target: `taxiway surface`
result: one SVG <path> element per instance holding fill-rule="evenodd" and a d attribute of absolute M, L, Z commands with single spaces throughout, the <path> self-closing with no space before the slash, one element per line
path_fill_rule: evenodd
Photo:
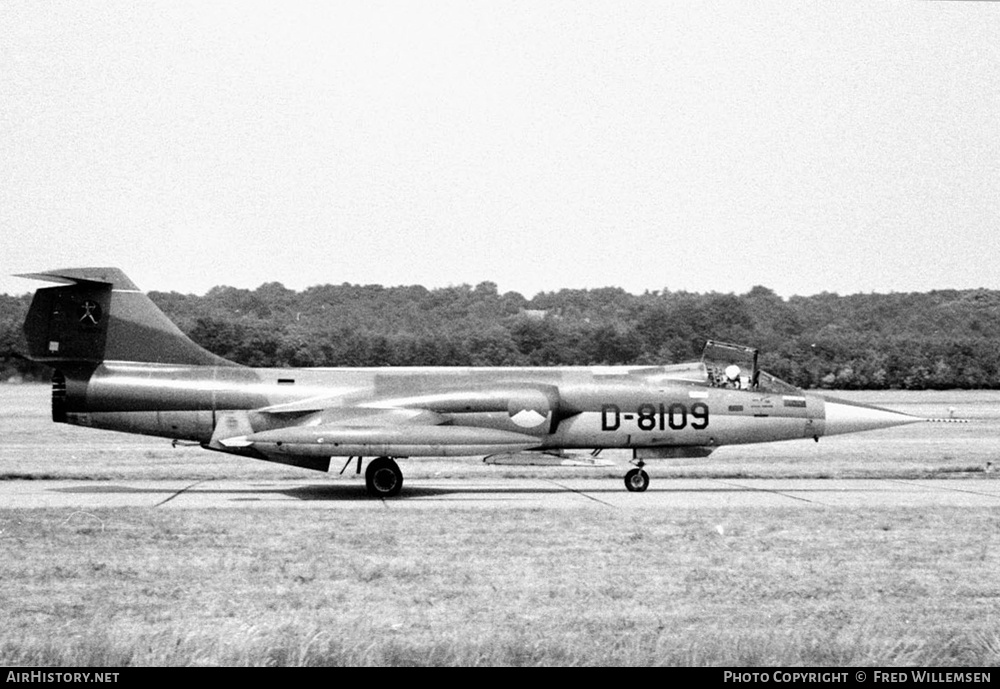
<path fill-rule="evenodd" d="M 176 509 L 230 508 L 250 509 L 263 507 L 329 509 L 383 508 L 405 510 L 463 506 L 494 509 L 513 508 L 543 508 L 554 509 L 601 505 L 620 510 L 686 510 L 706 508 L 793 507 L 808 509 L 875 507 L 1000 507 L 1000 481 L 984 477 L 965 479 L 903 480 L 893 479 L 654 479 L 645 493 L 628 493 L 619 479 L 548 479 L 542 478 L 482 480 L 454 479 L 414 480 L 406 484 L 400 497 L 384 500 L 368 498 L 362 482 L 219 480 L 189 481 L 98 481 L 14 480 L 0 482 L 0 507 L 21 509 L 44 508 L 96 509 L 130 507 Z"/>

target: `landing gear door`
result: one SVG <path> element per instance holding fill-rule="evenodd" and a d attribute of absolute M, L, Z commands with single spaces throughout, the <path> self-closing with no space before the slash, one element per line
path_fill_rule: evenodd
<path fill-rule="evenodd" d="M 759 374 L 757 349 L 745 346 L 708 340 L 703 351 L 702 362 L 706 369 L 709 381 L 713 386 L 743 389 L 752 389 L 757 387 Z"/>

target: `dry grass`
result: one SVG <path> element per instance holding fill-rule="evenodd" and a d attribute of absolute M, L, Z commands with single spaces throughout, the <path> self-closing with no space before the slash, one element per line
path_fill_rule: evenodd
<path fill-rule="evenodd" d="M 325 509 L 182 510 L 128 509 L 92 511 L 0 509 L 0 664 L 50 665 L 994 665 L 1000 662 L 1000 509 L 704 509 L 689 513 L 621 513 L 596 504 L 575 509 L 420 510 L 401 515 L 374 503 L 344 511 Z M 709 460 L 670 463 L 653 469 L 659 475 L 880 475 L 973 472 L 994 456 L 997 431 L 996 393 L 945 393 L 875 403 L 945 416 L 949 405 L 978 420 L 967 426 L 924 425 L 829 440 L 722 449 Z M 191 449 L 171 450 L 166 442 L 54 425 L 47 421 L 47 393 L 40 385 L 0 389 L 0 472 L 33 477 L 183 478 L 302 477 L 303 472 Z M 408 474 L 493 475 L 507 471 L 469 462 L 413 462 L 403 464 Z"/>
<path fill-rule="evenodd" d="M 218 664 L 229 665 L 700 665 L 993 665 L 1000 662 L 999 608 L 1000 516 L 997 510 L 943 509 L 932 514 L 910 509 L 853 513 L 825 510 L 703 510 L 690 516 L 647 514 L 624 518 L 606 509 L 417 512 L 404 520 L 376 504 L 350 521 L 336 511 L 255 511 L 109 510 L 86 514 L 46 510 L 0 511 L 0 603 L 6 618 L 0 637 L 0 664 L 109 665 Z"/>

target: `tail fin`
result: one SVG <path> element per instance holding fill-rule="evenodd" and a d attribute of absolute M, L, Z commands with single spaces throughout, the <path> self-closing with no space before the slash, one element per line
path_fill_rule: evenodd
<path fill-rule="evenodd" d="M 118 268 L 74 268 L 19 276 L 61 283 L 59 287 L 37 289 L 24 325 L 31 359 L 54 367 L 69 364 L 97 364 L 106 360 L 189 365 L 232 366 L 236 365 L 203 349 L 181 332 L 151 300 Z"/>

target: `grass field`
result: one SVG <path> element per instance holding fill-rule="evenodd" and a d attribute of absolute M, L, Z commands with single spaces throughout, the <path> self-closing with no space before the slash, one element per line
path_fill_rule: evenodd
<path fill-rule="evenodd" d="M 0 508 L 0 664 L 46 665 L 997 665 L 1000 660 L 1000 508 L 881 509 L 769 508 L 620 513 L 596 503 L 576 509 L 423 510 L 402 516 L 373 501 L 370 508 L 215 510 L 106 509 L 93 511 Z M 991 480 L 1000 420 L 1000 394 L 974 393 L 867 393 L 842 396 L 921 414 L 971 418 L 969 425 L 924 424 L 840 438 L 722 449 L 708 459 L 652 465 L 653 476 L 947 476 L 966 481 Z M 0 386 L 0 474 L 24 478 L 303 478 L 303 472 L 189 448 L 172 449 L 166 441 L 53 425 L 48 419 L 48 391 L 42 386 Z M 402 463 L 407 477 L 504 475 L 509 470 L 471 461 Z M 517 469 L 557 476 L 566 469 Z M 596 477 L 620 476 L 620 471 L 588 470 Z"/>

